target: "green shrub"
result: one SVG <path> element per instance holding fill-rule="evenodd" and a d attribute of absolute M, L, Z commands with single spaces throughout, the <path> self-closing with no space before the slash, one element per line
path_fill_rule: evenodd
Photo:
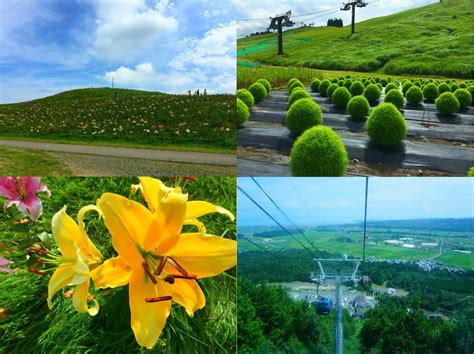
<path fill-rule="evenodd" d="M 270 82 L 268 80 L 261 78 L 263 79 L 259 79 L 255 82 L 260 83 L 266 88 L 267 94 L 271 92 L 272 88 Z"/>
<path fill-rule="evenodd" d="M 396 84 L 392 82 L 393 83 L 389 83 L 385 88 L 385 94 L 389 92 L 389 91 L 394 89 L 398 90 L 399 86 L 396 85 Z"/>
<path fill-rule="evenodd" d="M 441 83 L 438 87 L 439 94 L 441 94 L 445 92 L 451 92 L 450 86 L 446 83 Z"/>
<path fill-rule="evenodd" d="M 365 120 L 365 117 L 368 116 L 370 110 L 370 106 L 368 100 L 363 96 L 353 96 L 355 97 L 351 98 L 347 106 L 347 110 L 348 112 L 351 116 L 353 120 L 357 121 L 361 121 Z"/>
<path fill-rule="evenodd" d="M 399 145 L 406 136 L 407 132 L 407 126 L 404 117 L 394 105 L 390 103 L 382 103 L 373 110 L 367 121 L 367 128 L 369 137 L 374 144 L 382 146 L 391 147 Z"/>
<path fill-rule="evenodd" d="M 467 176 L 470 177 L 474 177 L 474 166 L 472 167 L 468 170 Z"/>
<path fill-rule="evenodd" d="M 454 92 L 454 96 L 458 99 L 460 105 L 460 109 L 466 108 L 466 107 L 471 105 L 472 103 L 472 97 L 470 93 L 467 89 L 459 88 Z"/>
<path fill-rule="evenodd" d="M 245 122 L 247 121 L 250 115 L 248 106 L 240 99 L 238 97 L 236 101 L 237 107 L 236 105 L 237 115 L 237 125 L 240 126 Z"/>
<path fill-rule="evenodd" d="M 326 80 L 321 81 L 319 88 L 319 91 L 322 96 L 326 96 L 326 93 L 328 88 L 331 84 L 329 80 L 326 79 Z"/>
<path fill-rule="evenodd" d="M 255 103 L 257 103 L 265 99 L 267 92 L 264 86 L 260 83 L 253 83 L 248 89 L 254 98 Z"/>
<path fill-rule="evenodd" d="M 300 136 L 295 143 L 291 151 L 291 170 L 293 176 L 341 176 L 345 173 L 348 163 L 348 159 L 347 152 L 341 139 L 330 127 L 318 126 L 309 129 Z"/>
<path fill-rule="evenodd" d="M 313 126 L 321 124 L 323 119 L 322 116 L 322 111 L 319 105 L 314 102 L 311 98 L 305 98 L 298 100 L 292 105 L 287 113 L 286 120 L 286 125 L 293 135 L 297 136 L 301 134 L 306 130 Z"/>
<path fill-rule="evenodd" d="M 384 78 L 383 77 L 380 81 L 380 84 L 384 87 L 386 87 L 388 83 L 388 80 Z"/>
<path fill-rule="evenodd" d="M 297 88 L 296 90 L 295 88 L 289 97 L 288 102 L 289 107 L 290 107 L 297 101 L 304 98 L 311 98 L 310 94 L 305 90 L 303 89 Z"/>
<path fill-rule="evenodd" d="M 333 92 L 332 97 L 332 101 L 335 106 L 341 108 L 346 108 L 347 105 L 351 98 L 351 95 L 348 89 L 344 87 L 339 87 Z"/>
<path fill-rule="evenodd" d="M 450 91 L 454 93 L 456 90 L 460 88 L 458 84 L 456 83 L 452 83 L 454 84 L 450 85 Z"/>
<path fill-rule="evenodd" d="M 414 86 L 414 83 L 410 81 L 405 81 L 405 82 L 402 87 L 402 92 L 405 97 L 407 91 L 413 86 Z"/>
<path fill-rule="evenodd" d="M 336 84 L 338 83 L 333 83 L 327 88 L 326 95 L 328 97 L 332 97 L 332 95 L 337 88 L 338 88 L 340 87 Z"/>
<path fill-rule="evenodd" d="M 289 89 L 289 93 L 291 94 L 293 90 L 297 88 L 301 88 L 306 89 L 304 85 L 305 84 L 302 84 L 299 80 L 297 81 L 292 83 Z"/>
<path fill-rule="evenodd" d="M 454 94 L 450 92 L 444 92 L 436 99 L 435 104 L 437 111 L 442 115 L 443 115 L 447 116 L 455 113 L 459 111 L 460 107 L 460 104 L 458 100 Z"/>
<path fill-rule="evenodd" d="M 406 95 L 406 99 L 408 103 L 416 105 L 417 104 L 421 103 L 423 100 L 423 93 L 420 87 L 416 86 L 412 86 L 407 92 Z"/>
<path fill-rule="evenodd" d="M 399 109 L 400 109 L 404 106 L 405 102 L 405 100 L 403 94 L 398 90 L 391 90 L 385 95 L 384 100 L 384 102 L 388 103 L 392 103 L 394 105 Z"/>
<path fill-rule="evenodd" d="M 474 85 L 471 85 L 467 87 L 467 89 L 471 95 L 471 96 L 474 100 Z"/>
<path fill-rule="evenodd" d="M 329 81 L 331 81 L 331 83 L 337 83 L 338 82 L 338 78 L 333 78 Z"/>
<path fill-rule="evenodd" d="M 362 95 L 364 91 L 365 87 L 360 81 L 357 81 L 353 83 L 350 88 L 350 93 L 354 96 L 358 95 Z"/>
<path fill-rule="evenodd" d="M 249 108 L 251 108 L 254 104 L 254 98 L 253 96 L 248 90 L 244 89 L 239 89 L 236 94 L 238 99 L 242 100 L 247 106 Z"/>
<path fill-rule="evenodd" d="M 428 83 L 423 89 L 423 95 L 425 99 L 429 102 L 434 102 L 434 100 L 438 97 L 439 93 L 438 88 L 434 83 Z"/>
<path fill-rule="evenodd" d="M 463 89 L 467 88 L 467 86 L 466 82 L 461 82 L 463 83 L 459 83 L 459 88 L 465 88 Z"/>
<path fill-rule="evenodd" d="M 289 89 L 291 85 L 295 82 L 300 81 L 300 80 L 296 78 L 291 78 L 293 79 L 288 80 L 287 84 L 287 88 Z"/>
<path fill-rule="evenodd" d="M 372 104 L 379 100 L 381 95 L 381 92 L 379 88 L 376 84 L 370 84 L 370 85 L 366 87 L 363 93 L 364 97 L 368 100 L 368 102 Z"/>
<path fill-rule="evenodd" d="M 349 91 L 350 89 L 350 88 L 353 83 L 354 82 L 350 79 L 346 79 L 344 83 L 344 87 L 346 87 Z"/>
<path fill-rule="evenodd" d="M 314 79 L 311 83 L 310 86 L 312 91 L 314 92 L 318 92 L 319 90 L 319 86 L 321 82 L 322 81 L 318 79 Z"/>

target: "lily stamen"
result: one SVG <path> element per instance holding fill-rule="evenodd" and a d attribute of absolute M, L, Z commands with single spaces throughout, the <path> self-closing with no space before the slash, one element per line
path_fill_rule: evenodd
<path fill-rule="evenodd" d="M 176 274 L 168 274 L 163 280 L 168 283 L 170 284 L 174 284 L 175 280 L 176 279 L 180 279 L 193 280 L 197 279 L 197 276 L 195 275 L 187 275 L 187 276 Z"/>
<path fill-rule="evenodd" d="M 154 284 L 157 284 L 157 280 L 156 279 L 151 272 L 146 262 L 142 262 L 142 265 L 145 271 L 145 272 L 150 279 Z"/>
<path fill-rule="evenodd" d="M 172 265 L 181 273 L 186 276 L 188 276 L 188 272 L 182 267 L 178 264 L 174 258 L 168 257 L 168 262 Z"/>
<path fill-rule="evenodd" d="M 163 297 L 149 298 L 145 298 L 145 301 L 149 303 L 159 302 L 163 301 L 167 301 L 172 300 L 172 296 L 161 296 Z"/>
<path fill-rule="evenodd" d="M 160 275 L 167 261 L 167 256 L 160 258 L 160 260 L 157 268 L 154 273 L 154 275 Z"/>

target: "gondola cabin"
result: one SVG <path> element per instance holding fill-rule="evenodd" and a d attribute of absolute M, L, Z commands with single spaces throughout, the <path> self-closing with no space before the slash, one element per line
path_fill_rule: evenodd
<path fill-rule="evenodd" d="M 315 305 L 316 309 L 316 313 L 319 315 L 328 315 L 331 313 L 332 305 L 332 299 L 327 297 L 321 297 L 319 298 L 318 298 Z"/>

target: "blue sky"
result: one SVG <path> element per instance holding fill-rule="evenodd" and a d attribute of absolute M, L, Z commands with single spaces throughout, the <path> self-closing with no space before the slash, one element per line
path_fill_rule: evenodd
<path fill-rule="evenodd" d="M 339 11 L 343 1 L 327 0 L 263 0 L 258 1 L 258 5 L 253 1 L 232 0 L 233 5 L 237 8 L 238 20 L 251 19 L 263 19 L 258 21 L 238 21 L 238 36 L 244 36 L 250 33 L 264 30 L 268 27 L 269 23 L 268 17 L 292 10 L 292 20 L 299 26 L 301 22 L 312 23 L 316 26 L 326 25 L 328 18 L 342 18 L 345 25 L 350 24 L 351 18 L 351 11 Z M 412 8 L 439 2 L 439 0 L 393 0 L 389 1 L 381 0 L 365 0 L 369 5 L 362 9 L 356 9 L 356 22 L 358 22 L 372 18 L 391 14 Z M 318 12 L 317 14 L 307 15 L 307 14 Z"/>
<path fill-rule="evenodd" d="M 372 176 L 369 180 L 368 209 L 368 220 L 377 220 L 427 218 L 447 218 L 474 217 L 474 178 L 377 178 Z M 255 178 L 258 182 L 288 216 L 298 225 L 345 223 L 364 220 L 365 178 L 269 178 Z M 237 214 L 239 226 L 276 225 L 273 221 L 254 205 L 245 195 L 238 191 L 238 207 Z M 288 223 L 250 178 L 238 177 L 238 185 L 242 188 L 266 210 L 280 222 L 287 226 Z"/>
<path fill-rule="evenodd" d="M 116 87 L 133 88 L 157 91 L 183 93 L 190 89 L 206 88 L 210 92 L 223 92 L 230 93 L 235 91 L 235 41 L 236 35 L 235 14 L 228 1 L 216 0 L 185 0 L 179 1 L 159 0 L 0 0 L 0 103 L 17 102 L 45 96 L 75 88 L 110 86 L 113 77 Z"/>

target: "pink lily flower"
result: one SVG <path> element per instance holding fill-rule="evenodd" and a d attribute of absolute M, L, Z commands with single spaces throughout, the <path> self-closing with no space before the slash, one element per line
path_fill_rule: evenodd
<path fill-rule="evenodd" d="M 12 270 L 7 267 L 4 266 L 7 264 L 13 263 L 13 262 L 1 257 L 0 258 L 0 271 L 3 271 L 8 273 L 12 272 L 10 271 Z"/>
<path fill-rule="evenodd" d="M 37 195 L 38 192 L 45 192 L 48 198 L 51 194 L 46 186 L 40 183 L 40 177 L 16 177 L 8 176 L 6 177 L 0 177 L 0 195 L 6 198 L 4 202 L 4 210 L 5 210 L 13 205 L 15 205 L 19 211 L 29 216 L 33 220 L 37 220 L 42 213 L 42 204 L 41 200 Z"/>

